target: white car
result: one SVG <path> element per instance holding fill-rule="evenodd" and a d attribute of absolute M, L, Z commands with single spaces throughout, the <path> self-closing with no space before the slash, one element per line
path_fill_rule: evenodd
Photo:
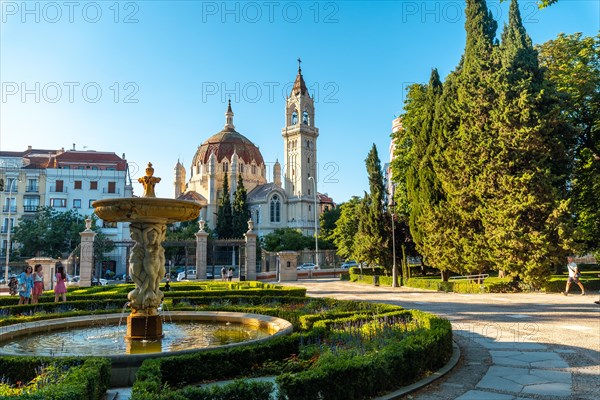
<path fill-rule="evenodd" d="M 187 273 L 187 279 L 186 276 L 185 271 L 180 272 L 177 276 L 177 281 L 190 280 L 195 280 L 196 278 L 196 270 L 188 270 Z"/>
<path fill-rule="evenodd" d="M 319 268 L 316 264 L 312 263 L 304 263 L 297 266 L 297 268 L 298 271 L 308 270 L 312 270 L 319 269 Z"/>

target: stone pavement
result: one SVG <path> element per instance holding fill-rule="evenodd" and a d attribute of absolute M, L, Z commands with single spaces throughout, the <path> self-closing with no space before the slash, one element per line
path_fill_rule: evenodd
<path fill-rule="evenodd" d="M 409 288 L 376 287 L 330 279 L 291 281 L 289 285 L 306 287 L 308 296 L 321 296 L 352 300 L 362 300 L 391 303 L 434 313 L 450 320 L 453 326 L 456 341 L 462 352 L 461 360 L 454 370 L 433 384 L 403 397 L 407 399 L 437 400 L 448 399 L 466 400 L 559 399 L 600 399 L 600 307 L 592 302 L 599 299 L 597 294 L 582 296 L 575 294 L 565 297 L 559 294 L 524 293 L 514 294 L 463 294 L 435 292 Z"/>

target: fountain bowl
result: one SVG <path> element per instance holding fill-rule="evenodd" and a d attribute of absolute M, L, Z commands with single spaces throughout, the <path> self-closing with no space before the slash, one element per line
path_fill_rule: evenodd
<path fill-rule="evenodd" d="M 237 343 L 232 343 L 219 346 L 208 347 L 190 350 L 170 351 L 162 351 L 151 353 L 125 354 L 107 355 L 101 356 L 111 359 L 112 366 L 110 387 L 117 387 L 132 386 L 137 370 L 144 360 L 154 358 L 186 354 L 247 345 L 264 342 L 283 335 L 292 334 L 293 328 L 291 323 L 280 318 L 257 314 L 246 313 L 226 312 L 171 311 L 168 316 L 173 322 L 187 321 L 229 322 L 261 327 L 269 332 L 269 336 Z M 62 318 L 17 324 L 6 326 L 0 332 L 0 343 L 5 343 L 21 336 L 41 334 L 61 329 L 93 326 L 95 324 L 102 324 L 117 323 L 123 318 L 123 314 L 105 314 Z M 137 341 L 131 341 L 132 345 L 144 345 Z M 90 355 L 93 355 L 93 343 L 91 343 Z M 14 354 L 3 354 L 0 349 L 0 355 L 16 355 Z"/>
<path fill-rule="evenodd" d="M 106 199 L 94 201 L 92 205 L 95 209 L 95 214 L 104 221 L 113 222 L 156 223 L 167 224 L 180 221 L 191 220 L 197 218 L 200 212 L 201 205 L 191 201 L 151 197 L 141 197 L 137 198 L 126 198 Z"/>

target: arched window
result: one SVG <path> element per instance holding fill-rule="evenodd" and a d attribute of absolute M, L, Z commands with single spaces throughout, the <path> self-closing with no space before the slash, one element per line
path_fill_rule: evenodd
<path fill-rule="evenodd" d="M 260 209 L 256 209 L 255 212 L 255 222 L 256 224 L 260 224 Z"/>
<path fill-rule="evenodd" d="M 303 114 L 303 118 L 302 120 L 303 124 L 308 125 L 309 123 L 309 117 L 308 112 L 304 111 Z"/>
<path fill-rule="evenodd" d="M 256 175 L 256 165 L 254 164 L 252 164 L 252 174 L 255 175 Z"/>
<path fill-rule="evenodd" d="M 270 222 L 280 222 L 281 204 L 279 197 L 276 193 L 275 195 L 272 196 L 270 203 Z"/>
<path fill-rule="evenodd" d="M 225 160 L 222 165 L 222 168 L 223 172 L 228 172 L 228 164 Z"/>
<path fill-rule="evenodd" d="M 298 122 L 298 116 L 297 112 L 294 111 L 292 114 L 291 121 L 291 125 L 296 125 Z"/>

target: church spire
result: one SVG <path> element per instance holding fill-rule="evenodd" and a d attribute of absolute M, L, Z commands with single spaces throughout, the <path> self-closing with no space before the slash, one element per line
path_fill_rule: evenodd
<path fill-rule="evenodd" d="M 233 123 L 233 118 L 234 114 L 231 107 L 231 101 L 229 98 L 228 104 L 228 108 L 226 113 L 225 114 L 226 118 L 226 122 L 225 127 L 226 128 L 234 129 L 235 127 Z"/>
<path fill-rule="evenodd" d="M 307 93 L 308 91 L 304 80 L 302 75 L 301 66 L 301 62 L 302 62 L 300 58 L 298 58 L 298 73 L 296 78 L 294 84 L 291 95 L 303 95 Z"/>

